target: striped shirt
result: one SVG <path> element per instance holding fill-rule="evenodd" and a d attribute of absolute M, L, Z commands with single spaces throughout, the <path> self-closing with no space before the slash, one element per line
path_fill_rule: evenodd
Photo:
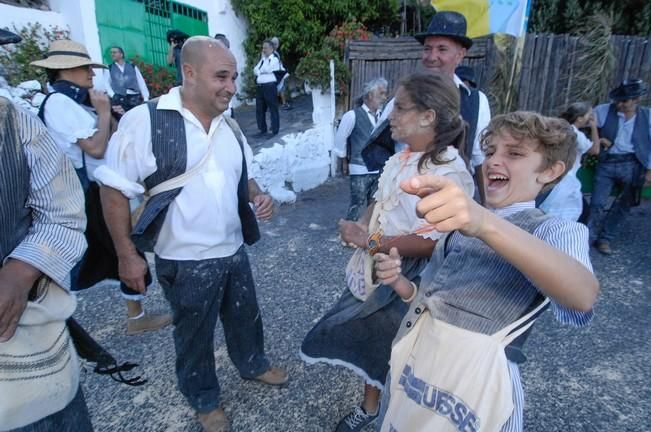
<path fill-rule="evenodd" d="M 8 257 L 28 263 L 41 271 L 63 287 L 70 288 L 69 272 L 82 256 L 86 246 L 84 234 L 86 222 L 84 210 L 84 197 L 79 181 L 70 162 L 54 142 L 39 119 L 16 107 L 16 117 L 18 133 L 30 173 L 30 188 L 25 205 L 31 210 L 32 223 L 26 236 L 11 252 Z M 0 211 L 0 221 L 7 220 L 7 215 L 12 209 L 2 207 Z M 0 235 L 7 236 L 7 231 L 15 228 L 2 223 L 0 227 Z M 14 184 L 7 184 L 7 190 L 15 190 Z M 17 172 L 14 178 L 19 179 L 22 173 Z"/>
<path fill-rule="evenodd" d="M 586 226 L 579 223 L 558 218 L 549 218 L 534 230 L 533 235 L 576 259 L 592 272 L 592 268 L 589 255 L 588 231 Z M 502 428 L 501 432 L 519 432 L 523 430 L 523 419 L 524 393 L 518 365 L 514 362 L 508 361 L 508 367 L 513 389 L 513 396 L 514 410 L 512 415 Z M 581 312 L 564 307 L 550 299 L 553 312 L 556 319 L 560 322 L 578 327 L 587 325 L 593 317 L 593 311 Z M 515 204 L 495 211 L 498 216 L 505 217 L 526 209 L 535 208 L 535 201 Z"/>

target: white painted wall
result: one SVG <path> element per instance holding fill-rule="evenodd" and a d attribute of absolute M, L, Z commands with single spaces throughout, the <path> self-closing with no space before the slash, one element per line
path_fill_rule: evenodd
<path fill-rule="evenodd" d="M 60 28 L 66 28 L 67 24 L 64 19 L 59 13 L 50 11 L 42 11 L 40 10 L 13 6 L 4 4 L 0 4 L 0 27 L 12 30 L 14 26 L 19 29 L 30 23 L 38 22 L 46 28 L 56 26 Z"/>

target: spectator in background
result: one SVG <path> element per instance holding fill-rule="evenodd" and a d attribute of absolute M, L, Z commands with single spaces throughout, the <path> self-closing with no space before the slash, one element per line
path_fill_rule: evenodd
<path fill-rule="evenodd" d="M 256 92 L 256 116 L 259 133 L 254 137 L 261 137 L 267 133 L 266 113 L 269 109 L 271 118 L 271 136 L 277 135 L 279 131 L 279 117 L 277 91 L 277 80 L 274 72 L 280 70 L 280 62 L 277 56 L 274 55 L 274 49 L 271 40 L 267 39 L 262 43 L 262 50 L 261 59 L 255 67 L 253 71 L 256 78 L 257 87 Z"/>
<path fill-rule="evenodd" d="M 224 34 L 218 33 L 216 35 L 215 33 L 214 39 L 221 41 L 226 47 L 230 49 L 230 43 L 228 39 Z"/>
<path fill-rule="evenodd" d="M 110 51 L 113 62 L 104 74 L 105 86 L 106 91 L 111 100 L 113 109 L 121 115 L 125 112 L 142 103 L 149 100 L 149 92 L 144 79 L 138 67 L 131 62 L 126 62 L 124 51 L 120 46 L 112 46 Z"/>
<path fill-rule="evenodd" d="M 72 290 L 87 288 L 102 280 L 118 278 L 118 259 L 102 215 L 102 209 L 99 197 L 99 186 L 94 175 L 95 169 L 102 164 L 108 141 L 112 132 L 111 105 L 107 95 L 93 89 L 93 68 L 106 68 L 106 66 L 92 61 L 83 45 L 70 40 L 59 40 L 51 42 L 46 59 L 31 62 L 33 66 L 45 68 L 53 90 L 41 104 L 39 115 L 47 127 L 55 142 L 72 161 L 85 193 L 87 218 L 86 237 L 89 245 L 87 253 L 79 266 L 72 270 Z M 167 314 L 157 315 L 145 314 L 142 303 L 144 292 L 133 290 L 123 283 L 120 287 L 127 306 L 127 334 L 131 335 L 159 329 L 171 323 L 171 316 Z M 148 278 L 151 284 L 151 276 L 148 272 Z"/>
<path fill-rule="evenodd" d="M 280 42 L 278 37 L 276 35 L 270 39 L 274 48 L 274 54 L 278 58 L 280 65 L 279 71 L 276 72 L 277 83 L 277 91 L 280 98 L 281 104 L 281 108 L 284 110 L 290 110 L 293 108 L 288 101 L 289 91 L 286 85 L 286 80 L 288 79 L 289 75 L 286 69 L 283 64 L 281 55 L 279 50 L 279 46 Z"/>
<path fill-rule="evenodd" d="M 167 56 L 167 62 L 171 67 L 173 64 L 176 69 L 176 85 L 181 85 L 183 80 L 182 71 L 182 62 L 181 49 L 185 41 L 189 36 L 185 33 L 175 29 L 167 31 L 166 38 L 169 45 Z"/>
<path fill-rule="evenodd" d="M 366 145 L 371 133 L 375 126 L 380 113 L 380 109 L 386 100 L 388 83 L 385 78 L 377 78 L 364 84 L 362 100 L 362 105 L 345 113 L 342 118 L 335 136 L 334 153 L 342 160 L 343 174 L 350 176 L 350 184 L 351 202 L 346 216 L 347 220 L 356 221 L 373 200 L 373 196 L 377 190 L 379 175 L 379 171 L 369 171 L 361 155 L 362 150 Z"/>
<path fill-rule="evenodd" d="M 611 103 L 597 106 L 594 110 L 601 139 L 602 147 L 594 178 L 588 223 L 590 238 L 600 253 L 608 255 L 613 254 L 609 242 L 614 239 L 618 227 L 630 211 L 630 207 L 638 202 L 644 184 L 651 184 L 651 108 L 640 106 L 641 97 L 648 91 L 644 81 L 637 79 L 627 79 L 609 93 Z M 611 192 L 616 183 L 621 187 L 621 191 L 611 207 L 606 209 Z"/>
<path fill-rule="evenodd" d="M 537 207 L 550 215 L 577 222 L 583 211 L 583 196 L 581 190 L 581 184 L 577 176 L 578 169 L 580 168 L 582 155 L 586 153 L 593 155 L 599 154 L 600 140 L 595 117 L 589 104 L 582 102 L 570 104 L 560 117 L 570 123 L 577 139 L 576 149 L 577 153 L 575 161 L 566 174 L 553 188 L 543 192 L 536 198 Z M 580 129 L 590 127 L 590 140 Z M 581 218 L 579 222 L 584 222 Z"/>

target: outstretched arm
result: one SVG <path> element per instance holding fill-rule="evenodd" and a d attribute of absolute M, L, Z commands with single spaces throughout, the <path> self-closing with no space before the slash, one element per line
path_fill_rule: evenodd
<path fill-rule="evenodd" d="M 530 280 L 537 288 L 563 306 L 579 311 L 589 311 L 595 302 L 599 289 L 599 283 L 592 273 L 577 260 L 498 216 L 474 202 L 454 183 L 445 177 L 435 176 L 419 176 L 402 182 L 401 186 L 405 192 L 423 197 L 417 206 L 417 211 L 440 232 L 460 231 L 465 235 L 479 238 L 515 267 Z"/>

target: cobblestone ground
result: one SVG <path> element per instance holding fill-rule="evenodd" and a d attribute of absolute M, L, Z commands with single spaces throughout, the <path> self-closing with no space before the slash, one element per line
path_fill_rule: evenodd
<path fill-rule="evenodd" d="M 221 327 L 217 327 L 215 355 L 217 371 L 222 386 L 223 402 L 235 432 L 266 431 L 332 431 L 337 422 L 361 397 L 361 381 L 343 368 L 304 365 L 297 356 L 298 349 L 305 333 L 335 301 L 343 289 L 344 267 L 351 252 L 340 244 L 336 235 L 336 221 L 345 213 L 348 202 L 348 182 L 342 179 L 333 179 L 317 189 L 300 194 L 297 203 L 279 208 L 273 220 L 261 225 L 263 240 L 249 249 L 264 321 L 267 351 L 274 363 L 286 366 L 292 379 L 285 388 L 273 388 L 240 379 L 227 357 Z M 651 238 L 651 203 L 646 202 L 632 212 L 618 240 L 614 242 L 615 254 L 609 258 L 593 253 L 593 264 L 603 287 L 594 322 L 589 328 L 576 330 L 558 325 L 549 312 L 544 315 L 527 344 L 529 359 L 522 369 L 526 392 L 525 430 L 539 432 L 584 431 L 649 431 L 650 370 L 648 366 L 650 347 L 648 335 L 651 276 L 648 246 Z M 83 374 L 82 382 L 96 431 L 201 431 L 198 422 L 175 387 L 174 356 L 171 327 L 148 335 L 125 336 L 125 309 L 116 285 L 106 284 L 81 293 L 77 317 L 97 339 L 121 359 L 141 363 L 140 371 L 149 381 L 144 387 L 130 388 L 89 372 Z M 168 307 L 157 287 L 147 297 L 146 306 L 149 311 L 165 311 Z"/>

